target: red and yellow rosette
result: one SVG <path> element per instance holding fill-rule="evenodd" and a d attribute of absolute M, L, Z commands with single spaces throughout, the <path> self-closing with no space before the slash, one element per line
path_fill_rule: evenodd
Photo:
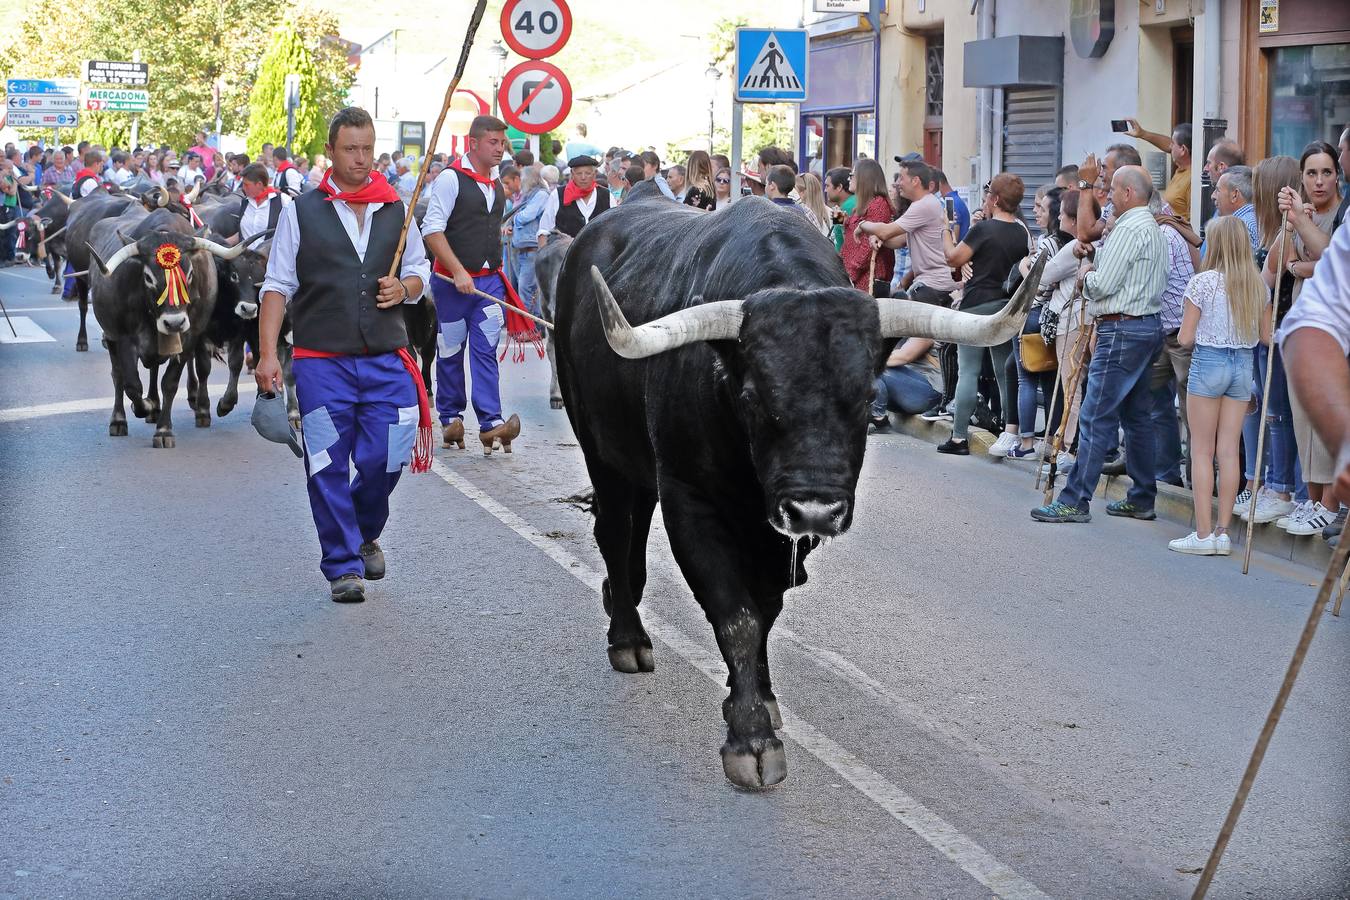
<path fill-rule="evenodd" d="M 182 251 L 174 244 L 162 244 L 155 253 L 155 261 L 165 272 L 166 287 L 157 300 L 157 305 L 162 306 L 167 302 L 171 307 L 190 304 L 186 277 L 181 266 Z"/>

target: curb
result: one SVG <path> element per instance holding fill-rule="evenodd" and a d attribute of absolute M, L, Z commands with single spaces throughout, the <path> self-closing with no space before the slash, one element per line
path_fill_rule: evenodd
<path fill-rule="evenodd" d="M 1300 565 L 1322 570 L 1327 569 L 1333 552 L 1319 536 L 1301 537 L 1292 536 L 1272 524 L 1256 525 L 1253 531 L 1253 550 Z M 1159 483 L 1155 509 L 1159 518 L 1187 527 L 1194 527 L 1194 514 L 1191 490 Z M 915 416 L 904 416 L 891 411 L 889 416 L 892 427 L 899 433 L 936 445 L 950 437 L 951 425 L 947 421 L 929 422 Z M 979 457 L 991 464 L 1000 465 L 1008 461 L 989 456 L 987 450 L 996 441 L 996 436 L 985 430 L 972 426 L 969 433 L 971 457 Z M 1110 500 L 1124 499 L 1132 482 L 1127 476 L 1103 476 L 1095 495 Z M 1246 522 L 1234 516 L 1232 527 L 1232 536 L 1235 549 L 1242 546 L 1246 538 Z M 1034 480 L 1034 469 L 1013 464 L 1018 471 L 1026 474 L 1029 486 Z"/>

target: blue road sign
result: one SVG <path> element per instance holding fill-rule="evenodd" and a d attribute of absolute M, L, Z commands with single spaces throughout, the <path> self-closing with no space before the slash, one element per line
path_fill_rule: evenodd
<path fill-rule="evenodd" d="M 80 83 L 77 79 L 69 79 L 64 78 L 48 80 L 28 79 L 6 79 L 6 92 L 10 95 L 53 95 L 78 96 Z"/>
<path fill-rule="evenodd" d="M 745 102 L 804 102 L 807 93 L 808 37 L 805 29 L 781 29 L 739 28 L 736 33 L 735 59 L 736 99 Z"/>

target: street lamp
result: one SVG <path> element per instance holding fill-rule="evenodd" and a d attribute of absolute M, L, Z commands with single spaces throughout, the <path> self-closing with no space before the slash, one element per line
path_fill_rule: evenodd
<path fill-rule="evenodd" d="M 715 105 L 717 86 L 722 74 L 719 68 L 711 63 L 704 73 L 710 84 L 709 117 L 709 144 L 708 151 L 711 156 L 713 152 L 715 115 Z"/>
<path fill-rule="evenodd" d="M 496 61 L 496 68 L 493 80 L 492 97 L 492 113 L 494 117 L 498 114 L 498 95 L 499 87 L 505 71 L 505 66 L 508 55 L 508 50 L 500 40 L 494 39 L 488 51 Z"/>

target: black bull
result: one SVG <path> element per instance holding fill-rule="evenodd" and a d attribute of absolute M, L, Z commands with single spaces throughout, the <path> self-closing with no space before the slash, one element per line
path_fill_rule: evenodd
<path fill-rule="evenodd" d="M 786 777 L 786 757 L 773 729 L 781 724 L 767 664 L 767 639 L 787 589 L 806 580 L 803 560 L 820 541 L 843 533 L 851 524 L 874 382 L 895 339 L 911 335 L 987 345 L 1006 341 L 1019 331 L 1040 277 L 1039 264 L 1003 313 L 981 318 L 904 300 L 875 301 L 850 286 L 834 248 L 799 215 L 753 198 L 711 215 L 670 203 L 644 183 L 618 209 L 590 223 L 572 243 L 558 281 L 556 319 L 561 390 L 595 490 L 595 537 L 606 567 L 602 601 L 609 618 L 608 653 L 613 668 L 630 673 L 655 669 L 650 642 L 637 611 L 645 584 L 645 545 L 658 498 L 675 559 L 709 621 L 729 671 L 729 697 L 722 705 L 728 733 L 721 751 L 725 774 L 736 785 L 757 789 Z"/>

